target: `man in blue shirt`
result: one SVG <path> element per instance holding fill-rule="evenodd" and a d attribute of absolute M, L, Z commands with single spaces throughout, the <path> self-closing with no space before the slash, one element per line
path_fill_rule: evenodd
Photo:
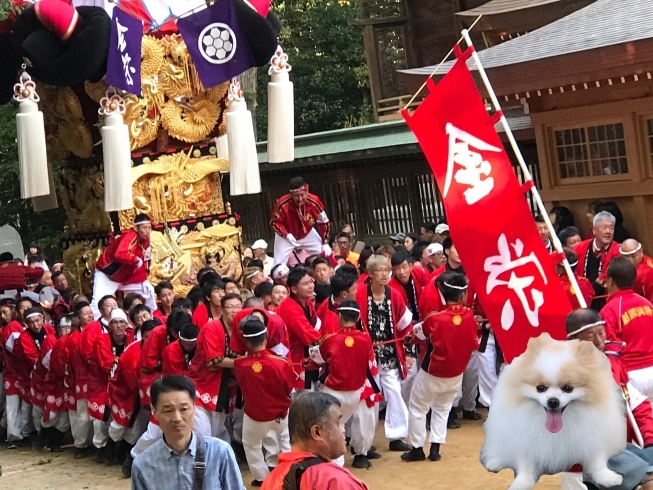
<path fill-rule="evenodd" d="M 227 443 L 215 438 L 203 438 L 192 432 L 195 414 L 195 386 L 191 380 L 182 376 L 170 375 L 156 381 L 151 388 L 151 397 L 153 413 L 163 433 L 163 438 L 152 445 L 135 459 L 132 468 L 132 490 L 196 490 L 200 489 L 213 490 L 244 490 L 242 479 L 233 451 Z"/>

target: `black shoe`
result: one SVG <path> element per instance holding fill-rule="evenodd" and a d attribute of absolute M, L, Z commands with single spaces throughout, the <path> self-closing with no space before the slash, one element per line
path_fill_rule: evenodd
<path fill-rule="evenodd" d="M 96 448 L 96 463 L 98 464 L 102 464 L 104 461 L 104 457 L 103 459 L 105 448 Z"/>
<path fill-rule="evenodd" d="M 30 441 L 29 437 L 24 437 L 24 438 L 17 440 L 15 440 L 8 442 L 7 448 L 9 449 L 13 449 L 29 447 L 30 445 Z"/>
<path fill-rule="evenodd" d="M 124 439 L 118 443 L 117 453 L 117 464 L 121 465 L 126 461 L 128 453 L 129 455 L 131 451 L 134 445 L 127 443 Z"/>
<path fill-rule="evenodd" d="M 461 417 L 465 420 L 478 420 L 482 419 L 482 415 L 475 411 L 469 411 L 463 410 L 463 417 Z"/>
<path fill-rule="evenodd" d="M 52 453 L 60 453 L 64 451 L 61 446 L 61 442 L 65 435 L 63 432 L 61 432 L 55 428 L 52 428 L 51 436 L 50 449 Z"/>
<path fill-rule="evenodd" d="M 131 475 L 133 459 L 130 452 L 129 452 L 125 460 L 122 465 L 122 475 L 128 478 L 131 478 Z"/>
<path fill-rule="evenodd" d="M 37 451 L 44 450 L 48 445 L 49 447 L 51 437 L 50 432 L 51 429 L 43 427 L 39 432 L 35 440 L 32 445 L 32 448 Z"/>
<path fill-rule="evenodd" d="M 452 409 L 449 414 L 447 422 L 447 428 L 450 429 L 456 429 L 460 428 L 460 423 L 456 420 L 455 411 Z"/>
<path fill-rule="evenodd" d="M 352 466 L 355 468 L 370 468 L 372 465 L 368 458 L 366 456 L 362 455 L 355 455 L 353 461 Z"/>
<path fill-rule="evenodd" d="M 115 465 L 117 462 L 117 454 L 118 444 L 110 438 L 108 438 L 105 448 L 104 447 L 103 462 L 107 465 Z"/>
<path fill-rule="evenodd" d="M 413 448 L 406 452 L 401 455 L 401 459 L 405 461 L 424 461 L 426 458 L 425 454 L 422 448 Z"/>
<path fill-rule="evenodd" d="M 403 451 L 410 451 L 412 447 L 403 441 L 403 440 L 399 439 L 398 440 L 394 440 L 389 443 L 389 450 L 392 451 L 398 452 Z"/>
<path fill-rule="evenodd" d="M 439 452 L 440 444 L 438 443 L 432 443 L 431 445 L 429 454 L 428 459 L 431 461 L 438 461 L 442 458 Z"/>
<path fill-rule="evenodd" d="M 88 453 L 88 448 L 75 448 L 74 457 L 74 459 L 85 459 Z"/>
<path fill-rule="evenodd" d="M 253 487 L 261 487 L 263 482 L 258 480 L 253 480 L 250 485 Z"/>
<path fill-rule="evenodd" d="M 236 457 L 238 463 L 243 463 L 244 465 L 247 461 L 245 452 L 243 444 L 233 440 L 231 443 L 232 448 Z"/>
<path fill-rule="evenodd" d="M 371 449 L 367 452 L 367 454 L 366 456 L 368 460 L 379 459 L 381 459 L 381 454 Z"/>

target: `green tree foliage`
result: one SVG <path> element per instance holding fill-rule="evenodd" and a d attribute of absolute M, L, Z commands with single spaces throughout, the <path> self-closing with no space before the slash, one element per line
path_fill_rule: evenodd
<path fill-rule="evenodd" d="M 305 134 L 373 122 L 373 115 L 370 103 L 368 73 L 361 30 L 348 24 L 349 20 L 360 16 L 357 2 L 345 0 L 283 0 L 274 3 L 274 10 L 284 25 L 280 38 L 280 44 L 288 55 L 292 69 L 290 77 L 294 84 L 295 102 L 295 134 Z M 266 139 L 267 127 L 267 84 L 270 78 L 266 67 L 259 71 L 257 98 L 257 119 L 259 139 Z"/>
<path fill-rule="evenodd" d="M 15 227 L 21 236 L 25 250 L 31 241 L 39 241 L 50 261 L 60 261 L 62 253 L 62 241 L 66 217 L 62 208 L 36 213 L 32 209 L 31 200 L 25 200 L 21 198 L 16 138 L 15 108 L 11 103 L 0 107 L 0 225 L 8 224 Z"/>

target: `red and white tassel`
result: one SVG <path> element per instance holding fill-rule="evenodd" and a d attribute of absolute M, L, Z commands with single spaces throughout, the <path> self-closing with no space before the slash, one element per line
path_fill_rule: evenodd
<path fill-rule="evenodd" d="M 100 102 L 99 114 L 104 117 L 104 124 L 100 131 L 102 139 L 104 166 L 104 177 L 105 211 L 107 212 L 131 209 L 133 205 L 131 173 L 131 155 L 129 135 L 128 129 L 123 120 L 123 115 L 125 111 L 125 101 L 116 91 L 113 87 L 108 87 L 105 95 Z"/>
<path fill-rule="evenodd" d="M 238 81 L 234 78 L 231 83 L 228 96 L 229 104 L 227 115 L 227 136 L 230 167 L 230 195 L 234 196 L 239 195 L 261 193 L 261 186 L 257 152 L 251 113 L 248 109 Z"/>
<path fill-rule="evenodd" d="M 20 77 L 20 81 L 14 85 L 14 98 L 18 103 L 18 112 L 16 116 L 19 165 L 20 173 L 21 195 L 22 199 L 48 195 L 50 191 L 49 172 L 47 158 L 45 130 L 43 113 L 38 110 L 38 103 L 40 99 L 37 93 L 35 84 L 24 70 Z"/>
<path fill-rule="evenodd" d="M 293 84 L 289 79 L 289 73 L 292 69 L 287 56 L 279 45 L 270 62 L 269 74 L 271 75 L 271 80 L 268 85 L 268 163 L 277 163 L 292 162 L 294 158 L 294 97 Z"/>

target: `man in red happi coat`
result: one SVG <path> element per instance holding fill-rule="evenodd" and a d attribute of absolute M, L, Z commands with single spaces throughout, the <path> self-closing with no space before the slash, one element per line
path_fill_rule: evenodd
<path fill-rule="evenodd" d="M 335 273 L 330 282 L 331 296 L 321 304 L 316 313 L 320 323 L 320 334 L 324 336 L 338 332 L 339 327 L 338 318 L 338 307 L 341 302 L 347 300 L 355 300 L 358 287 L 358 276 L 356 270 L 353 266 L 342 266 Z"/>
<path fill-rule="evenodd" d="M 290 271 L 287 282 L 291 292 L 288 298 L 283 301 L 276 312 L 284 322 L 288 331 L 290 347 L 290 359 L 297 376 L 296 389 L 312 389 L 318 377 L 318 370 L 303 371 L 300 365 L 303 360 L 308 357 L 308 349 L 319 341 L 321 337 L 320 331 L 321 321 L 317 318 L 313 300 L 314 292 L 314 282 L 306 268 L 298 267 Z"/>
<path fill-rule="evenodd" d="M 114 295 L 116 291 L 135 292 L 141 294 L 145 299 L 145 304 L 153 311 L 157 310 L 154 289 L 147 279 L 149 263 L 151 259 L 150 236 L 152 229 L 150 218 L 144 214 L 140 214 L 135 217 L 133 229 L 123 231 L 111 241 L 95 264 L 93 288 L 93 301 L 91 305 L 96 319 L 101 315 L 97 305 L 97 300 L 107 295 Z"/>
<path fill-rule="evenodd" d="M 270 227 L 275 234 L 274 255 L 274 264 L 286 264 L 293 251 L 300 248 L 310 255 L 319 253 L 328 250 L 330 256 L 330 250 L 327 245 L 329 237 L 330 223 L 323 204 L 318 196 L 309 193 L 309 187 L 302 177 L 295 177 L 290 180 L 289 187 L 289 193 L 279 198 L 275 204 L 270 222 Z"/>
<path fill-rule="evenodd" d="M 177 340 L 167 345 L 163 352 L 162 359 L 162 375 L 174 374 L 186 376 L 196 352 L 197 340 L 199 329 L 196 325 L 189 323 L 182 326 Z"/>
<path fill-rule="evenodd" d="M 114 374 L 119 359 L 129 344 L 133 341 L 133 337 L 126 335 L 128 323 L 126 314 L 121 309 L 117 308 L 110 313 L 109 333 L 99 335 L 95 340 L 93 352 L 88 366 L 89 370 L 88 409 L 90 416 L 94 418 L 93 425 L 94 430 L 93 443 L 97 450 L 97 461 L 109 464 L 115 464 L 117 458 L 115 441 L 109 438 L 108 434 L 111 418 L 111 411 L 109 407 L 108 387 L 110 377 Z"/>
<path fill-rule="evenodd" d="M 634 292 L 643 296 L 653 303 L 653 258 L 648 257 L 644 253 L 642 244 L 633 239 L 627 239 L 620 245 L 620 254 L 633 262 L 637 268 L 637 276 L 635 284 L 633 288 Z"/>
<path fill-rule="evenodd" d="M 596 214 L 593 219 L 593 229 L 594 237 L 585 240 L 578 244 L 574 249 L 579 261 L 575 274 L 587 278 L 592 285 L 596 296 L 605 296 L 606 292 L 605 287 L 606 272 L 610 262 L 614 258 L 620 256 L 620 246 L 614 239 L 615 217 L 608 212 L 603 211 Z M 590 306 L 598 312 L 606 303 L 605 298 L 595 298 Z"/>
<path fill-rule="evenodd" d="M 244 308 L 236 312 L 233 319 L 233 332 L 230 339 L 230 348 L 233 353 L 239 356 L 245 355 L 247 351 L 247 347 L 239 327 L 241 320 L 250 315 L 256 315 L 265 325 L 267 329 L 267 348 L 279 356 L 285 357 L 290 353 L 288 334 L 286 327 L 282 319 L 278 315 L 273 312 L 266 310 L 261 299 L 252 297 L 248 299 L 244 304 Z"/>
<path fill-rule="evenodd" d="M 576 291 L 571 282 L 564 268 L 561 264 L 556 264 L 556 270 L 573 310 L 581 307 L 576 294 Z M 595 295 L 594 289 L 588 279 L 584 277 L 576 275 L 576 280 L 580 291 L 588 308 L 591 304 Z M 565 256 L 574 274 L 578 265 L 578 257 L 572 249 L 564 248 Z"/>

